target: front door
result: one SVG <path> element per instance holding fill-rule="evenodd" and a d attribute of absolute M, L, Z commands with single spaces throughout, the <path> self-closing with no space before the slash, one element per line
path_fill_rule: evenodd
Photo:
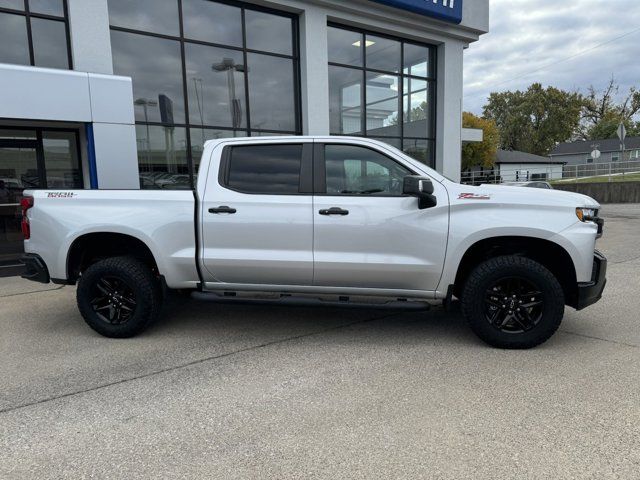
<path fill-rule="evenodd" d="M 212 162 L 202 206 L 202 260 L 204 267 L 203 275 L 208 288 L 213 288 L 223 283 L 235 283 L 261 285 L 311 285 L 313 274 L 313 228 L 311 171 L 312 167 L 312 143 L 280 144 L 271 142 L 263 145 L 241 144 L 225 147 L 221 162 Z"/>
<path fill-rule="evenodd" d="M 419 210 L 417 198 L 403 195 L 404 176 L 417 174 L 408 167 L 383 153 L 370 148 L 336 143 L 316 147 L 316 194 L 314 201 L 314 285 L 323 286 L 431 291 L 437 288 L 442 273 L 446 249 L 449 211 L 447 194 L 442 185 L 434 181 L 435 193 L 439 204 L 434 208 Z"/>

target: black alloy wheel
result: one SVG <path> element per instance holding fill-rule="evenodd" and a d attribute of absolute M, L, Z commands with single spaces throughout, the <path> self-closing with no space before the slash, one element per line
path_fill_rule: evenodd
<path fill-rule="evenodd" d="M 485 300 L 485 319 L 495 328 L 503 332 L 515 334 L 527 332 L 533 329 L 542 320 L 543 308 L 543 302 L 542 293 L 539 288 L 530 281 L 519 277 L 505 277 L 496 282 L 487 290 Z"/>
<path fill-rule="evenodd" d="M 557 331 L 563 318 L 565 302 L 564 291 L 558 280 L 550 270 L 540 263 L 530 258 L 517 255 L 506 255 L 488 259 L 478 265 L 467 277 L 460 296 L 462 311 L 470 327 L 483 341 L 497 348 L 518 349 L 532 348 L 545 342 Z"/>
<path fill-rule="evenodd" d="M 133 289 L 122 278 L 106 275 L 96 280 L 93 290 L 93 298 L 90 302 L 97 316 L 104 321 L 113 325 L 123 324 L 130 320 L 135 313 L 137 303 Z"/>
<path fill-rule="evenodd" d="M 80 277 L 76 294 L 79 309 L 87 324 L 94 330 L 102 335 L 113 338 L 126 338 L 134 336 L 142 332 L 152 324 L 158 317 L 162 303 L 162 294 L 160 281 L 150 266 L 133 257 L 123 256 L 100 260 L 87 268 Z"/>

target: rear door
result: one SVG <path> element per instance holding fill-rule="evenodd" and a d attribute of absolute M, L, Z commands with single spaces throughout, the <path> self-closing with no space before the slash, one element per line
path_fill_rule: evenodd
<path fill-rule="evenodd" d="M 443 186 L 437 181 L 433 182 L 438 203 L 436 207 L 420 210 L 417 198 L 403 195 L 403 180 L 405 176 L 421 174 L 383 152 L 364 146 L 337 143 L 315 145 L 315 172 L 316 193 L 314 200 L 314 285 L 323 286 L 431 291 L 436 289 L 442 273 L 446 250 L 449 215 L 448 196 Z"/>
<path fill-rule="evenodd" d="M 312 166 L 313 142 L 275 143 L 271 141 L 264 144 L 240 143 L 223 147 L 219 164 L 214 161 L 209 171 L 201 208 L 203 276 L 206 282 L 266 285 L 311 285 L 313 277 L 313 253 Z"/>

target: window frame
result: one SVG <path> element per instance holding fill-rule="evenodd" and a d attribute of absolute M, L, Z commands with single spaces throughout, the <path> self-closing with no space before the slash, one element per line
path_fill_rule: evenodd
<path fill-rule="evenodd" d="M 313 189 L 313 177 L 314 147 L 313 143 L 305 142 L 286 141 L 281 143 L 270 142 L 260 143 L 251 143 L 230 145 L 224 147 L 222 152 L 218 174 L 218 182 L 219 186 L 225 189 L 246 195 L 290 196 L 311 196 L 314 194 Z M 263 147 L 265 146 L 277 147 L 286 146 L 298 146 L 302 147 L 301 154 L 300 173 L 297 193 L 252 192 L 241 190 L 228 185 L 231 163 L 231 156 L 233 148 L 252 147 Z"/>
<path fill-rule="evenodd" d="M 23 145 L 23 148 L 36 148 L 36 163 L 39 183 L 42 185 L 36 188 L 28 188 L 34 190 L 45 190 L 50 189 L 47 184 L 46 160 L 44 146 L 44 134 L 48 132 L 54 132 L 73 133 L 75 138 L 75 146 L 78 157 L 78 169 L 80 182 L 81 186 L 70 188 L 66 187 L 61 189 L 85 189 L 85 184 L 83 162 L 79 130 L 74 128 L 56 127 L 39 127 L 23 126 L 1 125 L 0 129 L 16 130 L 23 131 L 34 131 L 36 135 L 35 139 L 0 140 L 0 143 L 8 145 L 11 143 Z"/>
<path fill-rule="evenodd" d="M 299 16 L 290 12 L 234 0 L 209 0 L 215 3 L 241 8 L 242 34 L 242 46 L 229 45 L 194 39 L 185 36 L 183 5 L 183 0 L 175 0 L 178 6 L 179 36 L 151 32 L 112 25 L 109 21 L 109 30 L 175 41 L 179 42 L 182 89 L 182 100 L 184 104 L 185 121 L 181 123 L 165 124 L 161 122 L 148 122 L 135 120 L 136 125 L 163 126 L 162 127 L 172 126 L 186 129 L 186 144 L 185 148 L 188 169 L 191 181 L 191 188 L 195 189 L 197 173 L 194 168 L 195 162 L 193 155 L 191 134 L 192 130 L 206 129 L 232 132 L 245 131 L 249 137 L 269 135 L 303 135 L 302 105 L 301 66 Z M 189 91 L 186 67 L 186 50 L 185 46 L 187 43 L 238 51 L 242 53 L 245 66 L 247 62 L 247 58 L 250 53 L 287 59 L 291 60 L 293 71 L 293 83 L 295 130 L 291 131 L 257 128 L 253 128 L 251 124 L 251 114 L 249 76 L 246 72 L 244 78 L 244 98 L 246 114 L 246 125 L 240 128 L 212 125 L 199 125 L 190 123 L 189 97 Z M 292 54 L 290 55 L 247 48 L 247 39 L 245 10 L 252 10 L 284 17 L 291 19 L 292 27 Z"/>
<path fill-rule="evenodd" d="M 429 148 L 427 166 L 435 168 L 437 129 L 437 69 L 437 45 L 417 41 L 330 21 L 327 24 L 327 28 L 335 28 L 361 34 L 361 56 L 362 62 L 360 66 L 328 61 L 328 66 L 361 71 L 360 113 L 361 129 L 360 133 L 347 134 L 330 132 L 330 135 L 341 136 L 351 136 L 380 139 L 386 138 L 400 141 L 400 150 L 404 151 L 405 141 L 417 140 L 426 142 Z M 367 77 L 369 73 L 388 75 L 399 78 L 398 104 L 399 118 L 399 135 L 382 136 L 369 134 L 367 130 Z M 431 123 L 427 125 L 428 130 L 425 137 L 405 136 L 405 96 L 416 92 L 405 92 L 405 80 L 414 80 L 426 82 L 427 86 L 428 117 Z M 400 42 L 401 46 L 400 71 L 394 72 L 367 67 L 366 38 L 369 35 Z M 423 77 L 405 73 L 405 48 L 406 44 L 428 48 L 429 52 L 427 76 Z"/>
<path fill-rule="evenodd" d="M 324 142 L 320 143 L 314 143 L 313 162 L 313 186 L 314 196 L 325 197 L 347 197 L 370 198 L 403 198 L 412 196 L 407 194 L 394 195 L 388 194 L 383 195 L 379 194 L 372 195 L 354 194 L 339 194 L 327 193 L 326 178 L 326 165 L 325 150 L 327 146 L 349 146 L 369 150 L 383 156 L 389 160 L 397 164 L 409 172 L 408 176 L 413 175 L 425 176 L 409 166 L 393 158 L 386 153 L 370 146 L 336 142 Z"/>
<path fill-rule="evenodd" d="M 64 24 L 65 32 L 66 47 L 68 66 L 66 70 L 73 70 L 74 68 L 71 47 L 71 39 L 69 22 L 68 5 L 67 0 L 62 0 L 63 6 L 63 17 L 54 15 L 31 12 L 30 9 L 29 0 L 24 0 L 24 10 L 18 10 L 6 7 L 0 7 L 0 14 L 6 14 L 17 15 L 25 18 L 27 30 L 27 34 L 29 57 L 29 66 L 39 67 L 35 64 L 35 54 L 31 18 L 41 19 L 59 22 Z M 54 68 L 56 67 L 40 67 L 38 68 Z M 23 64 L 13 64 L 16 65 L 25 65 Z M 57 67 L 60 70 L 64 70 Z"/>

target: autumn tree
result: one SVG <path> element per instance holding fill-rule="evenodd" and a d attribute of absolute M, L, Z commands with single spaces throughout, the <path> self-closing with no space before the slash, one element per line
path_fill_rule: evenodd
<path fill-rule="evenodd" d="M 468 128 L 481 129 L 483 132 L 483 141 L 464 144 L 462 150 L 462 169 L 465 170 L 475 166 L 481 166 L 490 168 L 494 166 L 497 151 L 500 138 L 500 133 L 496 124 L 493 120 L 481 118 L 468 112 L 463 112 L 463 127 Z"/>
<path fill-rule="evenodd" d="M 584 98 L 584 103 L 579 131 L 579 137 L 585 140 L 600 140 L 616 137 L 620 123 L 624 123 L 629 136 L 640 136 L 640 122 L 635 120 L 640 111 L 640 93 L 635 87 L 631 87 L 624 97 L 620 101 L 620 89 L 613 76 L 606 88 L 601 91 L 596 90 L 593 86 L 589 87 L 588 93 Z"/>
<path fill-rule="evenodd" d="M 499 148 L 510 150 L 517 150 L 539 155 L 546 156 L 557 143 L 570 139 L 575 133 L 580 125 L 581 115 L 584 103 L 583 97 L 579 93 L 569 92 L 552 87 L 544 88 L 540 83 L 534 83 L 525 91 L 506 92 L 492 93 L 483 110 L 484 118 L 494 120 L 500 132 Z"/>

